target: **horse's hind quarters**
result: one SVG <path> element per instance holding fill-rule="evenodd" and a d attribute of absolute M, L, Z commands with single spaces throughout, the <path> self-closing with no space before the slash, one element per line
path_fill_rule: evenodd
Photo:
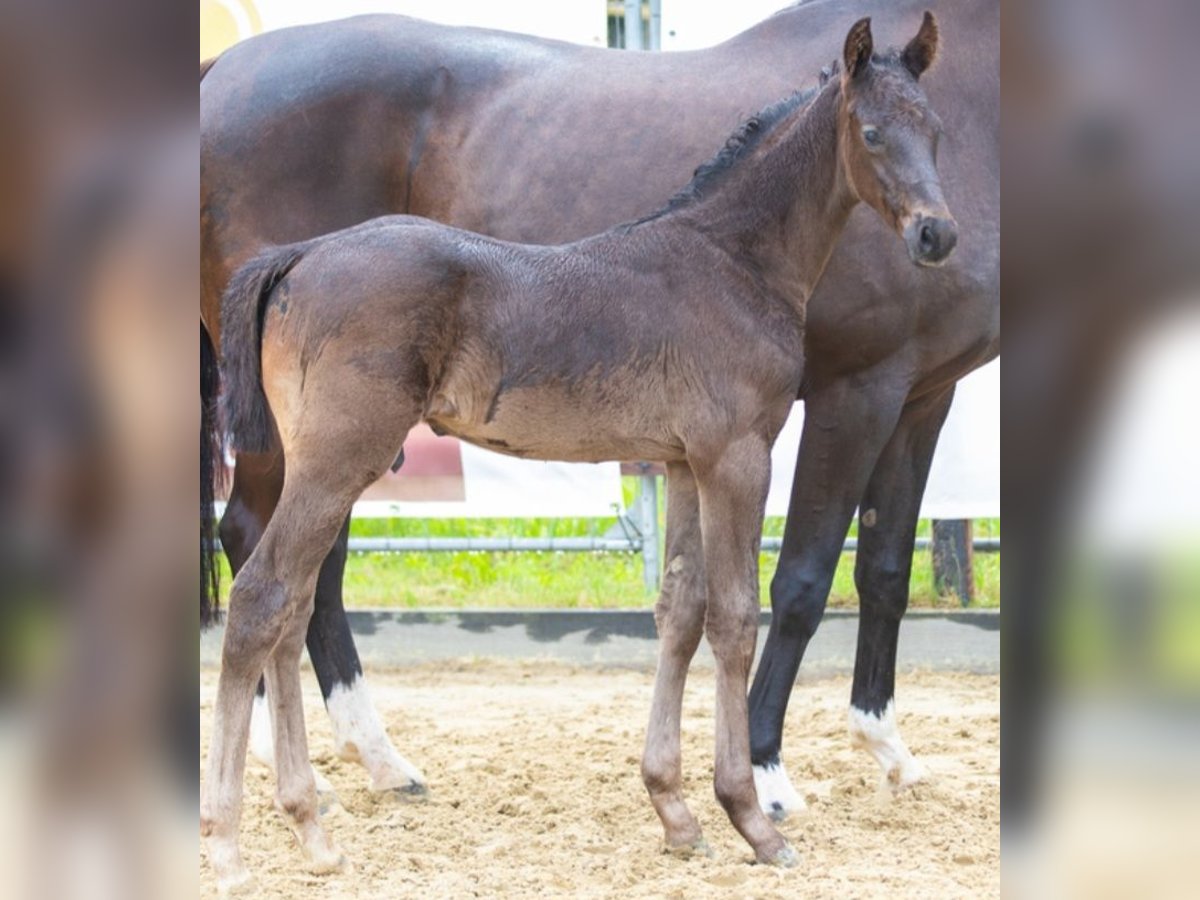
<path fill-rule="evenodd" d="M 958 234 L 957 224 L 952 217 L 933 215 L 917 215 L 912 217 L 904 229 L 903 234 L 910 260 L 919 266 L 936 267 L 946 262 L 957 244 Z"/>

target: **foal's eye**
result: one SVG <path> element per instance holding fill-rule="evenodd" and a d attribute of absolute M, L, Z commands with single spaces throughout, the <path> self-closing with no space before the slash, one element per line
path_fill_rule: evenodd
<path fill-rule="evenodd" d="M 865 143 L 870 147 L 878 147 L 882 145 L 883 139 L 878 129 L 874 127 L 868 126 L 863 128 L 862 132 Z"/>

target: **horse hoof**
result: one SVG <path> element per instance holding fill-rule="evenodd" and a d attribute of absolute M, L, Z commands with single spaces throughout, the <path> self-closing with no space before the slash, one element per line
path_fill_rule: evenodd
<path fill-rule="evenodd" d="M 429 795 L 429 789 L 426 784 L 415 781 L 411 781 L 404 785 L 371 792 L 378 801 L 390 801 L 404 803 L 421 802 L 427 799 Z"/>
<path fill-rule="evenodd" d="M 767 864 L 773 866 L 781 868 L 793 868 L 799 865 L 800 861 L 800 855 L 794 848 L 786 844 L 767 860 Z"/>
<path fill-rule="evenodd" d="M 884 772 L 880 784 L 880 790 L 885 790 L 894 795 L 902 794 L 905 790 L 927 781 L 929 777 L 928 772 L 923 765 L 911 756 L 894 765 Z"/>
<path fill-rule="evenodd" d="M 807 809 L 804 800 L 794 789 L 781 762 L 753 766 L 753 774 L 760 808 L 775 823 L 783 822 L 790 814 L 803 812 Z"/>
<path fill-rule="evenodd" d="M 248 870 L 244 868 L 218 880 L 218 895 L 222 898 L 243 897 L 255 893 L 257 889 L 257 881 Z"/>
<path fill-rule="evenodd" d="M 340 799 L 336 792 L 332 788 L 328 790 L 318 790 L 317 795 L 319 815 L 323 816 L 329 815 L 343 809 Z"/>
<path fill-rule="evenodd" d="M 677 845 L 666 845 L 663 851 L 667 854 L 682 859 L 689 859 L 697 857 L 713 858 L 713 852 L 710 846 L 702 836 L 692 841 Z"/>
<path fill-rule="evenodd" d="M 312 875 L 328 875 L 345 871 L 349 865 L 348 858 L 338 850 L 329 854 L 318 857 L 314 856 L 309 859 L 307 869 Z"/>

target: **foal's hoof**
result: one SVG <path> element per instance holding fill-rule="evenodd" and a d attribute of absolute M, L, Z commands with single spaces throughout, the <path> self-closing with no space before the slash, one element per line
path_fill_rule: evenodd
<path fill-rule="evenodd" d="M 318 812 L 322 816 L 327 816 L 343 809 L 340 799 L 334 789 L 331 787 L 327 790 L 317 789 Z"/>
<path fill-rule="evenodd" d="M 258 885 L 256 880 L 249 870 L 243 868 L 233 873 L 218 879 L 218 895 L 222 898 L 244 897 L 256 893 Z"/>
<path fill-rule="evenodd" d="M 666 844 L 663 852 L 680 859 L 689 859 L 697 857 L 713 858 L 713 851 L 703 836 L 692 841 L 677 845 Z"/>
<path fill-rule="evenodd" d="M 349 860 L 341 851 L 335 850 L 329 854 L 310 855 L 306 868 L 312 875 L 328 875 L 346 871 L 349 867 Z"/>
<path fill-rule="evenodd" d="M 790 845 L 786 844 L 772 856 L 769 859 L 765 860 L 765 864 L 782 868 L 792 868 L 798 866 L 800 862 L 800 854 L 793 848 Z"/>

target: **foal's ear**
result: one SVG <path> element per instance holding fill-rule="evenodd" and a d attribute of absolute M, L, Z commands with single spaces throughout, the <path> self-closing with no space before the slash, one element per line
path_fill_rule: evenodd
<path fill-rule="evenodd" d="M 864 71 L 870 62 L 873 50 L 873 40 L 870 27 L 870 17 L 860 19 L 854 24 L 848 33 L 845 44 L 843 61 L 845 74 L 848 79 L 853 79 Z"/>
<path fill-rule="evenodd" d="M 906 68 L 917 78 L 930 67 L 934 60 L 938 51 L 939 31 L 936 19 L 930 11 L 926 11 L 918 34 L 911 40 L 902 53 L 902 60 Z"/>

